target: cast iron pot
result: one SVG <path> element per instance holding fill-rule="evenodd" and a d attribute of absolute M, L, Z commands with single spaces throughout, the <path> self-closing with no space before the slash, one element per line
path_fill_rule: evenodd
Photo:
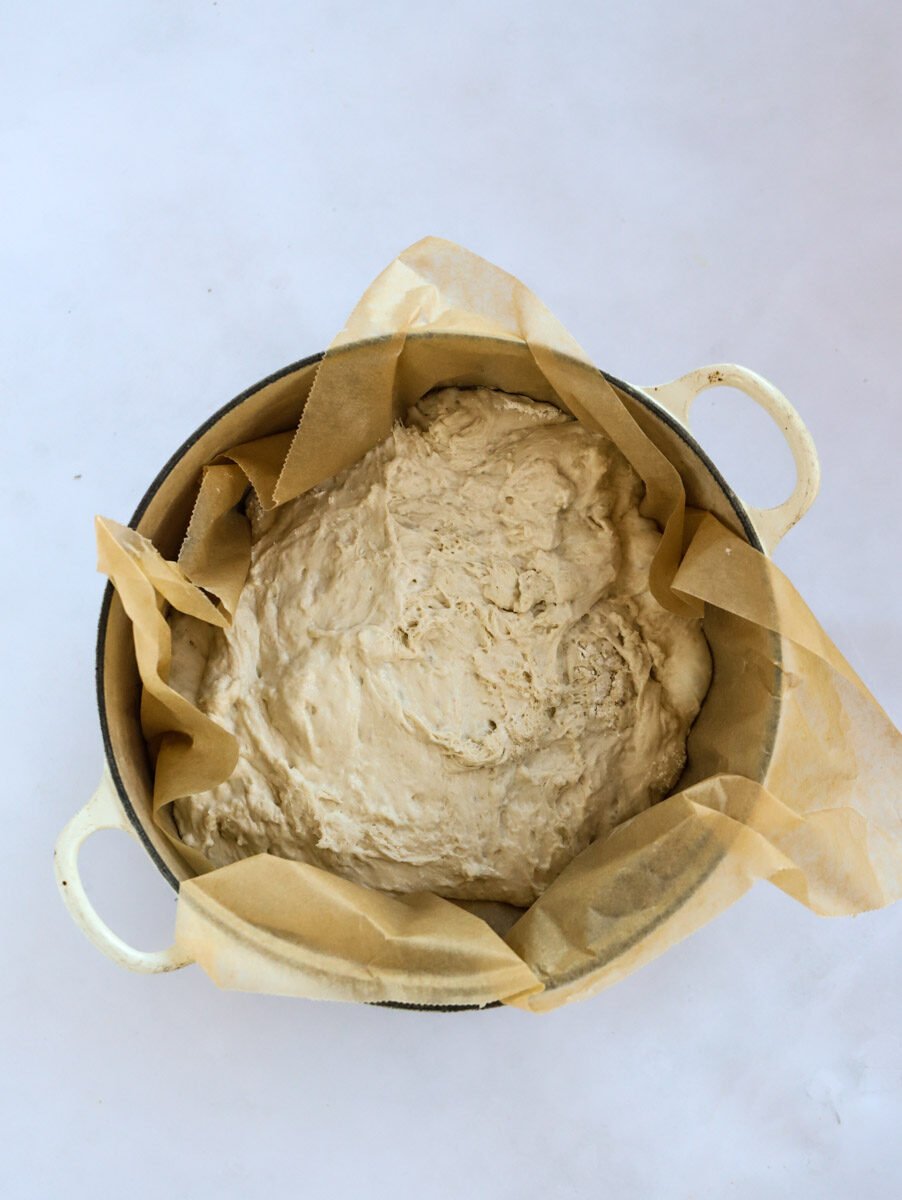
<path fill-rule="evenodd" d="M 768 553 L 809 508 L 817 492 L 819 469 L 813 441 L 795 410 L 777 389 L 752 371 L 732 364 L 698 369 L 670 384 L 641 389 L 605 374 L 637 422 L 681 473 L 689 504 L 708 510 L 757 549 Z M 188 961 L 177 946 L 151 953 L 134 949 L 117 936 L 94 910 L 80 881 L 76 859 L 83 841 L 98 829 L 120 829 L 138 838 L 166 881 L 175 889 L 194 873 L 152 820 L 152 772 L 139 720 L 140 681 L 135 660 L 131 625 L 111 586 L 107 586 L 101 610 L 96 659 L 97 694 L 106 765 L 98 791 L 61 833 L 55 851 L 57 880 L 72 917 L 96 947 L 124 967 L 146 973 L 174 970 Z M 175 558 L 188 523 L 202 467 L 231 446 L 296 427 L 322 353 L 314 355 L 269 376 L 222 407 L 181 445 L 150 485 L 129 524 L 150 539 L 166 557 Z M 790 499 L 775 508 L 757 509 L 741 501 L 687 429 L 691 404 L 701 391 L 719 384 L 738 388 L 763 407 L 783 430 L 796 464 L 797 482 Z M 783 683 L 778 644 L 772 634 L 710 608 L 703 623 L 714 661 L 713 683 L 689 739 L 687 770 L 677 787 L 724 768 L 722 761 L 713 761 L 706 730 L 734 713 L 745 722 L 741 663 L 756 639 L 768 642 L 757 647 L 775 663 L 771 702 L 750 739 L 746 728 L 741 743 L 754 749 L 730 759 L 730 770 L 765 782 L 779 719 Z M 414 379 L 429 355 L 440 353 L 443 364 L 454 364 L 442 384 L 464 386 L 491 386 L 554 401 L 523 343 L 465 335 L 411 335 L 405 349 L 405 367 Z M 673 917 L 719 862 L 723 852 L 716 845 L 696 842 L 686 844 L 682 870 L 666 881 L 666 901 L 646 923 L 639 919 L 618 933 L 582 971 L 587 973 L 619 956 L 652 930 Z M 291 967 L 291 945 L 236 918 L 210 931 L 224 957 L 233 941 L 266 961 L 278 958 L 281 972 Z M 471 1008 L 451 993 L 436 1008 Z M 546 990 L 574 983 L 574 979 L 547 981 Z M 352 355 L 363 343 L 351 343 L 339 352 Z"/>

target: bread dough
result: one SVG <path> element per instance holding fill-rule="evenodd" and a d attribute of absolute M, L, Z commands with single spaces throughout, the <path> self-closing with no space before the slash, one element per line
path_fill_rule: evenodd
<path fill-rule="evenodd" d="M 450 898 L 503 900 L 527 906 L 593 839 L 662 798 L 682 771 L 687 733 L 708 687 L 711 661 L 700 626 L 661 609 L 648 590 L 648 567 L 661 535 L 639 512 L 643 484 L 613 445 L 552 406 L 486 389 L 447 389 L 425 396 L 388 438 L 348 470 L 297 500 L 267 513 L 250 505 L 253 540 L 250 571 L 231 628 L 221 631 L 179 615 L 173 619 L 173 685 L 237 738 L 241 759 L 229 781 L 174 804 L 181 838 L 219 866 L 262 852 L 312 863 L 367 885 L 398 892 L 429 890 Z"/>

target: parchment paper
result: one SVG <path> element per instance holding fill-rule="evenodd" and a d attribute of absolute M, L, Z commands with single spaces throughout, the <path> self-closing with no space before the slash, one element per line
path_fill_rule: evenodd
<path fill-rule="evenodd" d="M 98 517 L 99 566 L 111 579 L 133 624 L 138 667 L 144 684 L 141 720 L 154 762 L 154 811 L 160 826 L 199 875 L 181 885 L 176 938 L 220 985 L 322 998 L 431 1004 L 504 1002 L 540 1012 L 592 993 L 628 974 L 728 906 L 758 879 L 768 879 L 819 914 L 855 913 L 887 904 L 902 895 L 902 738 L 775 565 L 708 514 L 688 510 L 678 471 L 642 432 L 607 380 L 578 366 L 589 359 L 549 311 L 516 279 L 453 243 L 429 237 L 403 253 L 369 287 L 322 362 L 297 430 L 238 446 L 206 468 L 178 564 L 165 561 L 145 538 L 124 527 Z M 608 434 L 646 482 L 643 512 L 661 526 L 662 538 L 649 583 L 661 604 L 686 615 L 727 613 L 774 632 L 786 687 L 773 755 L 764 782 L 725 771 L 695 782 L 620 827 L 576 858 L 503 937 L 474 911 L 427 893 L 398 897 L 365 888 L 318 868 L 261 855 L 219 870 L 177 839 L 165 809 L 178 798 L 227 779 L 237 760 L 236 741 L 168 686 L 171 645 L 166 605 L 221 628 L 230 620 L 248 569 L 250 537 L 240 503 L 250 484 L 266 507 L 287 502 L 354 462 L 385 437 L 410 404 L 449 378 L 450 366 L 420 333 L 480 333 L 527 345 L 541 386 L 587 427 Z"/>

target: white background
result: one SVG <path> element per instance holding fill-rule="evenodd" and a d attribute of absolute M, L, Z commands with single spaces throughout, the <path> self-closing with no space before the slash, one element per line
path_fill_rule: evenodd
<path fill-rule="evenodd" d="M 902 1193 L 902 1047 L 900 1041 L 902 907 L 847 920 L 821 920 L 766 885 L 656 963 L 598 998 L 539 1019 L 509 1010 L 446 1017 L 219 993 L 196 968 L 152 979 L 122 973 L 89 947 L 67 916 L 52 884 L 50 852 L 57 831 L 94 789 L 102 763 L 93 689 L 94 626 L 103 583 L 93 572 L 93 513 L 125 519 L 168 454 L 216 407 L 265 374 L 326 345 L 366 284 L 404 246 L 431 232 L 455 239 L 517 274 L 550 305 L 601 366 L 637 384 L 661 382 L 707 362 L 742 361 L 775 381 L 795 402 L 818 442 L 825 480 L 816 506 L 776 556 L 891 715 L 900 719 L 899 544 L 902 20 L 897 2 L 698 3 L 440 3 L 46 2 L 6 0 L 1 15 L 2 423 L 4 846 L 0 1192 L 6 1197 L 466 1197 L 841 1198 L 893 1200 Z M 101 912 L 140 946 L 164 945 L 171 931 L 174 896 L 128 837 L 106 833 L 85 848 L 82 869 Z M 767 419 L 726 393 L 702 405 L 701 438 L 748 500 L 779 500 L 789 486 L 788 458 Z"/>

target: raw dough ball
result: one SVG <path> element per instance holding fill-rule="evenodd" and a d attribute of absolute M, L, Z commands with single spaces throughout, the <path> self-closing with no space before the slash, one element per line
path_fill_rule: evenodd
<path fill-rule="evenodd" d="M 251 570 L 230 630 L 209 632 L 187 617 L 173 619 L 173 684 L 238 739 L 241 760 L 229 781 L 174 805 L 180 836 L 219 866 L 263 851 L 316 864 L 361 883 L 393 891 L 431 890 L 447 897 L 531 903 L 570 860 L 598 836 L 663 797 L 682 771 L 687 733 L 708 687 L 711 661 L 700 626 L 663 610 L 648 592 L 648 566 L 660 538 L 656 526 L 638 514 L 642 483 L 612 444 L 551 406 L 489 390 L 446 389 L 426 396 L 388 438 L 356 465 L 300 499 L 267 513 L 252 505 L 253 545 Z"/>

